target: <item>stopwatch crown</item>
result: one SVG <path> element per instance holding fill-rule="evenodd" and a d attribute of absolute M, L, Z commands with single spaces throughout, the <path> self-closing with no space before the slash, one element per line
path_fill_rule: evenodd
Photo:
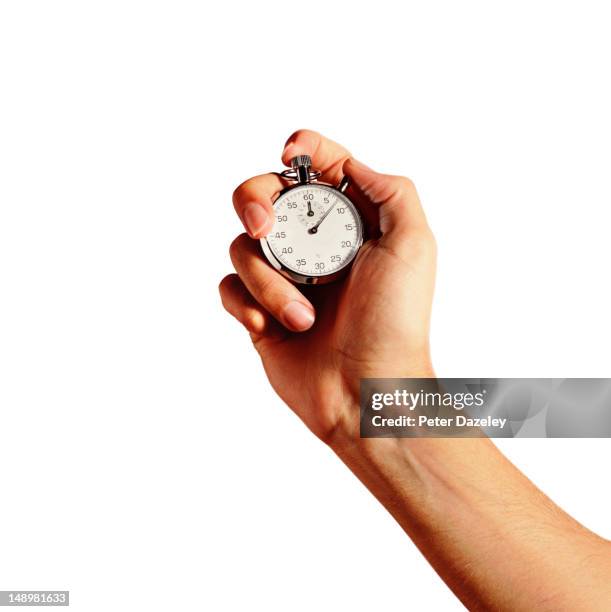
<path fill-rule="evenodd" d="M 291 159 L 291 167 L 294 169 L 298 169 L 299 167 L 303 167 L 310 168 L 312 165 L 312 161 L 310 155 L 299 155 Z"/>
<path fill-rule="evenodd" d="M 291 169 L 287 169 L 280 173 L 281 176 L 286 179 L 301 184 L 307 184 L 318 179 L 321 175 L 320 171 L 312 169 L 312 161 L 310 155 L 298 155 L 290 160 Z"/>

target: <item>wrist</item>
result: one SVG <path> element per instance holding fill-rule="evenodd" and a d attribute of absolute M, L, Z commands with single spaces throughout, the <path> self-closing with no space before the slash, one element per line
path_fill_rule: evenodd
<path fill-rule="evenodd" d="M 344 392 L 340 395 L 339 408 L 332 411 L 340 416 L 332 428 L 325 437 L 324 441 L 337 454 L 344 449 L 360 448 L 364 446 L 363 441 L 368 439 L 360 437 L 361 400 L 360 394 L 361 380 L 365 378 L 415 378 L 432 379 L 436 377 L 428 352 L 424 356 L 414 359 L 400 370 L 388 371 L 385 367 L 384 371 L 375 371 L 361 372 L 359 376 L 345 381 Z"/>

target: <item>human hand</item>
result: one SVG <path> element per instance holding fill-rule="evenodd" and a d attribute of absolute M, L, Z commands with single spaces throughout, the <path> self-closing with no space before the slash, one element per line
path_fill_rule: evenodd
<path fill-rule="evenodd" d="M 219 287 L 224 308 L 246 327 L 261 358 L 267 375 L 274 389 L 318 437 L 332 445 L 339 435 L 358 436 L 359 379 L 369 377 L 433 377 L 429 348 L 429 327 L 436 266 L 436 246 L 414 186 L 409 179 L 377 173 L 354 159 L 344 147 L 312 131 L 300 130 L 289 137 L 281 159 L 287 166 L 295 155 L 309 154 L 314 167 L 322 171 L 321 181 L 336 185 L 345 174 L 351 179 L 347 194 L 361 212 L 369 239 L 363 244 L 348 275 L 340 281 L 329 285 L 297 287 L 273 269 L 262 257 L 258 239 L 270 232 L 274 219 L 272 203 L 286 184 L 277 174 L 268 174 L 248 179 L 237 188 L 233 196 L 234 205 L 248 232 L 237 237 L 229 249 L 236 273 L 224 278 Z"/>
<path fill-rule="evenodd" d="M 486 438 L 448 439 L 441 438 L 377 439 L 359 443 L 359 379 L 369 377 L 434 377 L 429 352 L 429 325 L 436 264 L 436 247 L 415 189 L 408 179 L 380 174 L 353 160 L 346 149 L 312 131 L 297 131 L 289 140 L 281 157 L 286 165 L 294 155 L 309 154 L 325 182 L 337 185 L 344 174 L 350 178 L 349 197 L 360 210 L 369 235 L 346 278 L 333 284 L 296 287 L 264 261 L 257 239 L 271 232 L 274 217 L 272 203 L 285 184 L 274 173 L 249 179 L 234 192 L 234 207 L 249 231 L 232 242 L 230 254 L 237 273 L 227 276 L 219 286 L 224 307 L 247 327 L 273 388 L 319 438 L 325 441 L 388 509 L 450 587 L 469 609 L 608 609 L 611 568 L 610 544 L 566 515 L 530 483 Z M 541 568 L 539 572 L 524 572 L 524 566 Z"/>

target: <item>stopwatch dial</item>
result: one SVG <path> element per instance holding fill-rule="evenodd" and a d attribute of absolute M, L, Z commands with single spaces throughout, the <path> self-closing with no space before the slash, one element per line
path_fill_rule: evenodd
<path fill-rule="evenodd" d="M 277 259 L 285 266 L 291 270 L 307 276 L 323 276 L 339 271 L 350 263 L 355 256 L 362 241 L 362 223 L 357 211 L 351 201 L 336 189 L 319 185 L 305 185 L 290 190 L 278 198 L 274 205 L 275 223 L 273 229 L 266 237 L 268 245 Z"/>

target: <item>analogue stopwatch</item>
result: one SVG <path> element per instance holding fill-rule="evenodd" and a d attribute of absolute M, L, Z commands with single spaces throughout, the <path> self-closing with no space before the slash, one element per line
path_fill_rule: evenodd
<path fill-rule="evenodd" d="M 350 266 L 363 242 L 363 223 L 356 207 L 344 193 L 348 185 L 346 176 L 337 187 L 317 181 L 321 173 L 311 168 L 311 158 L 304 154 L 291 159 L 291 168 L 281 173 L 281 177 L 294 183 L 282 191 L 274 203 L 274 224 L 271 232 L 260 240 L 263 252 L 271 265 L 282 274 L 295 282 L 307 284 L 323 284 L 336 279 Z"/>

